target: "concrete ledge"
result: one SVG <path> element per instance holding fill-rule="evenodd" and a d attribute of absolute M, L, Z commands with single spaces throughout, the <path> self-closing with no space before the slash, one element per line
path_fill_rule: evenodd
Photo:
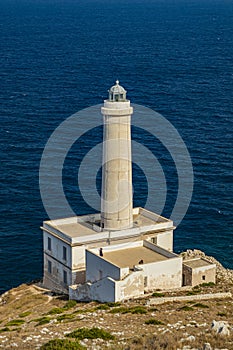
<path fill-rule="evenodd" d="M 225 292 L 227 293 L 222 293 L 206 294 L 202 294 L 189 296 L 185 296 L 167 297 L 159 297 L 151 299 L 148 300 L 147 303 L 148 306 L 153 305 L 162 304 L 168 302 L 190 301 L 195 300 L 202 300 L 215 299 L 228 298 L 232 298 L 232 294 L 229 292 Z"/>

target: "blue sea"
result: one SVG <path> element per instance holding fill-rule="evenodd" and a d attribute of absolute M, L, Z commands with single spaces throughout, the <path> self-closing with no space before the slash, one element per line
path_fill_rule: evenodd
<path fill-rule="evenodd" d="M 0 102 L 1 131 L 0 148 L 1 159 L 0 208 L 0 292 L 26 282 L 42 277 L 42 234 L 40 228 L 42 221 L 48 218 L 40 196 L 39 183 L 39 165 L 44 147 L 51 134 L 67 117 L 84 108 L 101 103 L 107 96 L 109 87 L 118 79 L 126 89 L 129 99 L 134 103 L 146 106 L 162 114 L 177 130 L 183 139 L 191 156 L 194 172 L 194 189 L 191 203 L 185 217 L 175 232 L 174 246 L 176 253 L 188 248 L 200 249 L 215 257 L 226 267 L 233 268 L 233 207 L 233 150 L 232 146 L 233 124 L 233 0 L 118 0 L 0 0 L 0 67 L 1 77 Z M 102 127 L 87 133 L 74 144 L 65 161 L 63 183 L 65 193 L 72 209 L 78 214 L 85 214 L 94 211 L 84 201 L 77 185 L 78 164 L 90 149 L 102 141 Z M 168 152 L 159 142 L 151 141 L 149 135 L 132 128 L 132 137 L 150 150 L 160 162 L 166 177 L 168 192 L 163 215 L 169 216 L 176 199 L 178 189 L 177 172 Z M 147 194 L 147 184 L 143 171 L 134 164 L 134 204 L 144 206 Z M 97 173 L 96 185 L 100 190 L 100 174 Z"/>

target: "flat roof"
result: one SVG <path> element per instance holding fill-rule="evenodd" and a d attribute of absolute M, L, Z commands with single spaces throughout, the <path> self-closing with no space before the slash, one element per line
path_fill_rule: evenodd
<path fill-rule="evenodd" d="M 160 223 L 165 222 L 169 219 L 166 219 L 160 216 L 157 217 L 157 220 L 147 217 L 144 214 L 143 216 L 143 212 L 135 215 L 133 215 L 133 225 L 134 227 L 147 226 L 154 225 Z"/>
<path fill-rule="evenodd" d="M 88 226 L 87 223 L 83 222 L 76 222 L 72 223 L 68 223 L 60 224 L 55 225 L 57 224 L 50 225 L 66 235 L 72 238 L 79 237 L 96 234 L 96 231 L 93 230 L 92 227 Z"/>
<path fill-rule="evenodd" d="M 183 263 L 188 266 L 192 268 L 196 268 L 201 267 L 212 265 L 213 264 L 201 258 L 199 259 L 187 260 L 186 262 L 184 259 Z"/>
<path fill-rule="evenodd" d="M 72 240 L 81 237 L 89 236 L 93 235 L 103 234 L 108 232 L 107 230 L 102 231 L 100 228 L 100 213 L 95 213 L 97 214 L 93 214 L 69 218 L 50 220 L 44 222 L 44 229 L 49 229 L 50 233 L 60 234 L 59 232 Z M 145 231 L 153 230 L 158 230 L 165 229 L 168 227 L 173 227 L 173 222 L 169 219 L 167 219 L 157 214 L 142 208 L 134 208 L 133 211 L 134 212 L 133 219 L 133 227 L 125 230 L 115 230 L 111 231 L 114 238 L 114 233 L 119 231 L 127 233 L 127 235 L 131 234 L 135 234 L 137 230 L 143 231 L 143 227 Z M 54 232 L 55 229 L 58 232 Z"/>
<path fill-rule="evenodd" d="M 132 248 L 117 250 L 116 251 L 104 252 L 104 247 L 103 250 L 103 258 L 108 261 L 121 268 L 126 267 L 132 268 L 135 266 L 133 265 L 138 265 L 140 260 L 143 260 L 143 264 L 151 263 L 161 261 L 167 260 L 168 258 L 163 255 L 156 252 L 151 249 L 141 246 L 140 247 L 136 247 Z"/>

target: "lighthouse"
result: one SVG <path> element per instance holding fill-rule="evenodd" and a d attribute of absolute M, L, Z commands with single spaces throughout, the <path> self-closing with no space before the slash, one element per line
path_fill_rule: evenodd
<path fill-rule="evenodd" d="M 131 144 L 131 116 L 134 109 L 130 106 L 130 102 L 126 97 L 126 90 L 120 85 L 118 79 L 115 84 L 109 91 L 109 98 L 104 101 L 104 105 L 101 109 L 103 116 L 103 123 L 104 127 L 103 138 L 102 186 L 101 199 L 101 227 L 103 231 L 109 231 L 129 229 L 133 226 L 133 213 L 132 190 L 132 167 Z"/>
<path fill-rule="evenodd" d="M 97 300 L 101 302 L 115 302 L 143 296 L 145 292 L 150 292 L 157 289 L 172 289 L 181 287 L 182 283 L 194 285 L 201 284 L 203 279 L 207 282 L 215 282 L 215 266 L 202 259 L 189 260 L 182 268 L 182 257 L 173 252 L 173 221 L 142 207 L 133 207 L 131 137 L 131 117 L 133 113 L 133 109 L 126 97 L 126 91 L 117 80 L 115 85 L 110 88 L 108 97 L 101 108 L 104 128 L 103 133 L 101 211 L 80 216 L 67 217 L 43 222 L 44 261 L 44 272 L 43 283 L 45 287 L 52 290 L 69 294 L 69 298 L 81 301 Z"/>

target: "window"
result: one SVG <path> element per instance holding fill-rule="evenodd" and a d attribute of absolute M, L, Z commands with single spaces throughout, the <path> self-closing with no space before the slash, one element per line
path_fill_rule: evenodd
<path fill-rule="evenodd" d="M 52 238 L 48 237 L 48 243 L 47 241 L 48 245 L 47 243 L 47 249 L 51 251 L 51 239 Z"/>
<path fill-rule="evenodd" d="M 52 271 L 52 265 L 51 261 L 48 260 L 48 271 L 51 275 Z"/>
<path fill-rule="evenodd" d="M 64 269 L 63 271 L 63 281 L 66 285 L 67 283 L 67 273 Z"/>
<path fill-rule="evenodd" d="M 67 260 L 67 250 L 65 246 L 63 246 L 63 260 Z"/>
<path fill-rule="evenodd" d="M 153 237 L 152 236 L 151 241 L 153 244 L 157 244 L 157 237 Z"/>
<path fill-rule="evenodd" d="M 206 278 L 206 276 L 204 274 L 202 277 L 202 280 L 205 280 Z"/>

